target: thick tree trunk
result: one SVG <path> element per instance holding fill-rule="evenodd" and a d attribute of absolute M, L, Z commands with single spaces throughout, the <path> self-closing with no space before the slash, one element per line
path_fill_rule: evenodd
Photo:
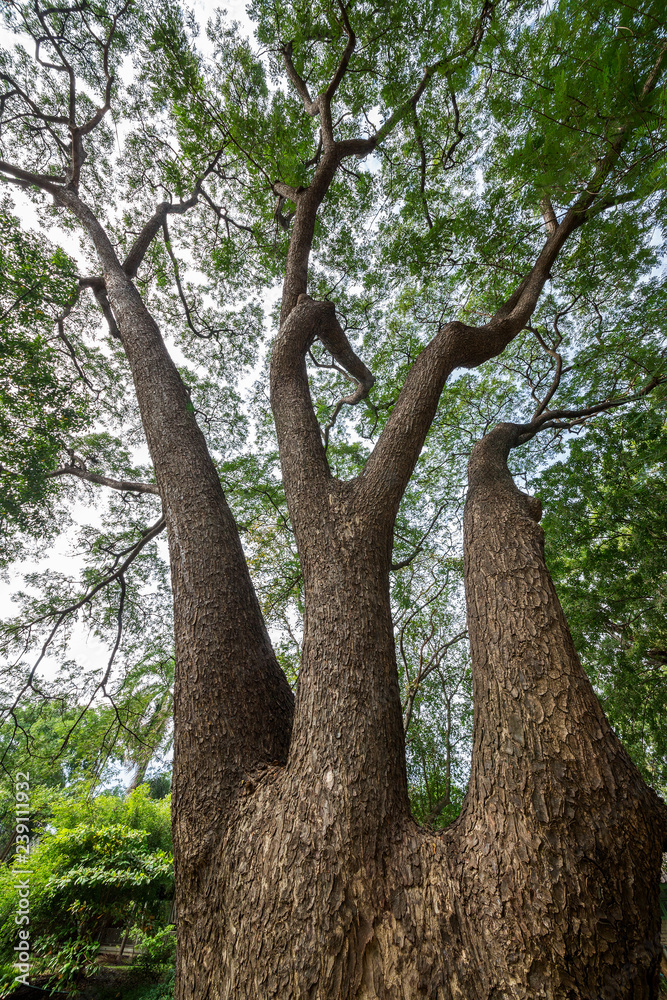
<path fill-rule="evenodd" d="M 402 731 L 388 600 L 388 544 L 381 532 L 363 532 L 354 516 L 354 489 L 330 481 L 326 508 L 314 506 L 311 544 L 302 543 L 306 601 L 304 654 L 288 765 L 266 769 L 234 806 L 205 899 L 220 920 L 215 956 L 201 940 L 200 958 L 181 973 L 179 999 L 408 1000 L 421 996 L 438 1000 L 649 1000 L 658 996 L 658 887 L 661 850 L 666 831 L 664 806 L 645 785 L 611 731 L 578 660 L 544 561 L 538 502 L 517 491 L 505 462 L 517 429 L 503 424 L 477 445 L 470 463 L 470 489 L 465 518 L 467 591 L 475 689 L 474 759 L 469 791 L 461 818 L 441 835 L 419 829 L 409 817 L 403 766 Z"/>
<path fill-rule="evenodd" d="M 466 583 L 475 695 L 474 753 L 469 792 L 461 818 L 441 835 L 419 829 L 409 816 L 401 713 L 389 602 L 389 570 L 393 517 L 412 458 L 383 466 L 380 452 L 353 484 L 331 478 L 309 395 L 303 355 L 317 335 L 364 385 L 373 379 L 349 347 L 330 306 L 304 299 L 283 323 L 273 354 L 272 391 L 286 492 L 303 567 L 306 607 L 303 660 L 293 727 L 291 697 L 271 649 L 231 514 L 184 388 L 153 321 L 95 220 L 79 202 L 75 208 L 98 245 L 107 288 L 130 364 L 168 526 L 174 594 L 176 650 L 174 818 L 179 944 L 176 1000 L 409 1000 L 421 996 L 438 1000 L 649 1000 L 658 996 L 658 865 L 667 827 L 665 808 L 646 786 L 609 728 L 579 662 L 544 562 L 536 502 L 516 490 L 505 463 L 518 429 L 501 424 L 474 449 L 465 519 Z M 437 381 L 445 378 L 462 332 L 454 325 L 445 338 Z M 421 440 L 429 420 L 408 422 Z"/>
<path fill-rule="evenodd" d="M 102 266 L 105 287 L 129 365 L 167 525 L 174 608 L 175 666 L 174 705 L 174 757 L 172 804 L 179 960 L 179 997 L 193 997 L 192 978 L 204 983 L 223 946 L 220 913 L 207 902 L 234 804 L 244 787 L 252 787 L 255 773 L 273 762 L 285 762 L 289 747 L 294 697 L 275 657 L 249 573 L 237 528 L 185 386 L 167 350 L 158 327 L 96 217 L 74 192 L 64 191 L 58 198 L 81 222 L 94 243 Z"/>
<path fill-rule="evenodd" d="M 472 770 L 466 807 L 454 833 L 466 853 L 459 867 L 461 904 L 477 924 L 477 959 L 490 996 L 576 998 L 657 998 L 659 950 L 658 888 L 661 853 L 667 831 L 665 805 L 648 789 L 610 728 L 578 658 L 544 560 L 539 501 L 522 494 L 513 483 L 505 462 L 519 431 L 514 425 L 500 425 L 476 446 L 471 459 L 465 521 L 466 590 L 473 665 L 475 714 Z"/>

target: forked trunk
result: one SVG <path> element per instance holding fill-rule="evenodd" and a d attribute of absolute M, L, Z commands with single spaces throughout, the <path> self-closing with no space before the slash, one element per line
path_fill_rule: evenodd
<path fill-rule="evenodd" d="M 476 446 L 470 465 L 470 488 L 465 517 L 466 581 L 475 688 L 474 758 L 469 791 L 461 818 L 441 835 L 417 828 L 407 809 L 395 660 L 388 611 L 387 541 L 354 528 L 351 490 L 333 485 L 326 515 L 321 507 L 312 524 L 321 552 L 302 551 L 306 588 L 306 637 L 289 763 L 260 771 L 234 807 L 200 906 L 217 915 L 219 951 L 209 951 L 205 938 L 181 963 L 178 999 L 409 1000 L 421 996 L 435 1000 L 647 1000 L 658 997 L 658 880 L 665 825 L 665 808 L 643 782 L 611 730 L 579 662 L 545 564 L 537 501 L 517 491 L 505 462 L 517 429 L 503 424 Z"/>
<path fill-rule="evenodd" d="M 667 821 L 665 806 L 646 786 L 614 736 L 581 667 L 544 561 L 537 502 L 517 491 L 505 464 L 518 428 L 502 424 L 474 448 L 465 518 L 466 584 L 475 698 L 473 765 L 463 815 L 442 834 L 420 829 L 409 816 L 400 705 L 389 602 L 389 569 L 393 519 L 449 372 L 458 364 L 476 365 L 498 353 L 525 323 L 564 236 L 564 222 L 497 320 L 476 331 L 457 323 L 444 326 L 416 361 L 365 472 L 350 484 L 332 479 L 308 389 L 305 354 L 316 336 L 358 382 L 360 399 L 374 381 L 336 322 L 334 306 L 299 297 L 281 326 L 272 357 L 272 394 L 286 493 L 303 569 L 306 603 L 304 650 L 293 726 L 291 694 L 274 656 L 247 569 L 238 533 L 182 382 L 153 320 L 92 213 L 77 198 L 63 196 L 97 244 L 107 289 L 130 365 L 168 527 L 175 612 L 175 745 L 173 806 L 178 916 L 177 1000 L 527 1000 L 651 1000 L 658 995 L 658 877 Z M 291 293 L 292 303 L 305 279 L 302 267 Z"/>

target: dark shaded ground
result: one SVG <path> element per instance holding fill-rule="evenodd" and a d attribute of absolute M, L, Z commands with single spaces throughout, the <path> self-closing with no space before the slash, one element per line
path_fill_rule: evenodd
<path fill-rule="evenodd" d="M 36 977 L 34 985 L 20 987 L 9 995 L 8 1000 L 46 1000 L 51 997 L 55 1000 L 127 1000 L 160 1000 L 171 997 L 169 985 L 161 985 L 165 977 L 158 977 L 130 968 L 114 968 L 102 967 L 94 975 L 82 982 L 75 992 L 62 992 L 52 993 L 47 987 L 49 977 Z"/>
<path fill-rule="evenodd" d="M 9 995 L 9 1000 L 38 1000 L 38 998 L 47 998 L 52 995 L 53 1000 L 62 1000 L 66 997 L 66 993 L 53 993 L 49 990 L 45 988 L 48 982 L 48 977 L 36 977 L 34 985 L 27 986 L 19 985 L 18 988 Z"/>

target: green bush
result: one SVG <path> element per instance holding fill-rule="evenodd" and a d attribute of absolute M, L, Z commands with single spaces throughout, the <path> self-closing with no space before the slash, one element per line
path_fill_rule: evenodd
<path fill-rule="evenodd" d="M 132 930 L 131 935 L 136 947 L 140 952 L 136 965 L 141 969 L 145 969 L 149 972 L 156 975 L 173 966 L 175 961 L 176 945 L 176 939 L 173 925 L 169 925 L 159 928 L 152 933 L 145 931 L 140 925 L 135 925 Z"/>
<path fill-rule="evenodd" d="M 16 972 L 12 965 L 18 929 L 14 919 L 19 907 L 17 876 L 22 868 L 29 868 L 31 974 L 52 973 L 59 987 L 68 987 L 92 970 L 99 947 L 99 935 L 107 926 L 128 926 L 133 916 L 147 943 L 147 957 L 162 968 L 169 963 L 168 932 L 157 931 L 173 894 L 173 860 L 165 846 L 170 846 L 167 799 L 159 802 L 149 799 L 145 786 L 124 799 L 106 794 L 90 801 L 62 800 L 53 804 L 53 827 L 44 830 L 27 866 L 17 862 L 0 866 L 0 962 L 4 971 L 0 991 L 14 981 Z"/>
<path fill-rule="evenodd" d="M 123 1000 L 173 1000 L 174 994 L 174 976 L 173 970 L 163 982 L 155 983 L 140 983 L 135 987 L 124 990 L 123 995 Z"/>

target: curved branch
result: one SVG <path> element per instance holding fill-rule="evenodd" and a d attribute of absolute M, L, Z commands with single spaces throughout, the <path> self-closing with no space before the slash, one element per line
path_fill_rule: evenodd
<path fill-rule="evenodd" d="M 436 670 L 439 670 L 442 663 L 450 647 L 467 637 L 468 633 L 468 629 L 466 628 L 442 645 L 427 663 L 425 666 L 421 666 L 413 683 L 408 698 L 404 712 L 404 730 L 406 735 L 410 724 L 413 713 L 415 699 L 422 682 Z"/>
<path fill-rule="evenodd" d="M 120 332 L 113 313 L 108 297 L 106 285 L 104 279 L 100 277 L 92 277 L 80 279 L 79 284 L 80 288 L 90 287 L 101 309 L 107 323 L 111 336 L 120 339 Z"/>
<path fill-rule="evenodd" d="M 340 411 L 344 405 L 355 405 L 367 397 L 375 381 L 375 377 L 356 354 L 352 348 L 348 339 L 339 324 L 336 322 L 324 327 L 318 335 L 321 342 L 329 351 L 334 358 L 357 384 L 357 389 L 352 393 L 340 399 L 336 405 L 332 416 L 324 430 L 324 442 L 325 452 L 328 444 L 329 433 L 335 422 Z"/>
<path fill-rule="evenodd" d="M 306 502 L 315 491 L 326 492 L 332 479 L 326 456 L 326 439 L 330 425 L 325 431 L 325 442 L 323 446 L 320 426 L 316 418 L 310 393 L 306 364 L 306 355 L 315 338 L 319 340 L 348 374 L 359 383 L 356 392 L 339 403 L 336 412 L 344 402 L 351 404 L 365 397 L 374 382 L 374 377 L 354 352 L 336 317 L 334 305 L 329 302 L 312 300 L 308 295 L 301 295 L 296 306 L 281 327 L 272 351 L 270 380 L 271 402 L 276 428 L 286 500 L 298 539 L 304 526 L 300 510 L 310 509 L 312 505 Z"/>
<path fill-rule="evenodd" d="M 406 567 L 411 564 L 414 560 L 423 550 L 423 546 L 426 539 L 435 525 L 446 504 L 442 504 L 437 508 L 436 512 L 429 525 L 422 535 L 417 545 L 409 556 L 397 563 L 392 563 L 390 567 L 391 571 L 395 572 Z"/>
<path fill-rule="evenodd" d="M 658 386 L 667 383 L 667 375 L 654 377 L 638 392 L 632 395 L 599 402 L 590 406 L 577 409 L 562 409 L 543 412 L 536 414 L 530 424 L 516 425 L 518 429 L 518 437 L 512 447 L 516 447 L 527 442 L 542 430 L 549 429 L 566 430 L 602 412 L 637 401 L 648 395 Z"/>
<path fill-rule="evenodd" d="M 131 481 L 119 480 L 89 471 L 76 465 L 69 465 L 60 467 L 50 472 L 46 473 L 45 478 L 55 478 L 70 475 L 88 482 L 124 492 L 132 492 L 146 494 L 159 495 L 159 488 L 154 484 Z"/>
<path fill-rule="evenodd" d="M 189 199 L 175 204 L 166 201 L 159 204 L 151 218 L 147 220 L 131 248 L 122 265 L 126 275 L 130 278 L 135 278 L 139 268 L 153 240 L 165 223 L 168 215 L 174 215 L 183 214 L 198 203 L 201 182 L 198 182 L 192 195 Z"/>
<path fill-rule="evenodd" d="M 61 185 L 66 181 L 65 177 L 45 175 L 40 173 L 34 173 L 0 160 L 0 170 L 9 176 L 1 179 L 10 182 L 18 183 L 20 186 L 27 187 L 35 186 L 55 196 L 62 189 Z"/>
<path fill-rule="evenodd" d="M 203 339 L 209 339 L 220 333 L 221 329 L 209 327 L 202 331 L 196 327 L 193 320 L 193 311 L 190 307 L 181 281 L 179 265 L 173 250 L 166 217 L 165 215 L 162 225 L 165 247 L 172 264 L 174 276 L 178 293 L 185 315 L 187 326 L 196 337 Z M 193 310 L 196 312 L 196 303 Z"/>
<path fill-rule="evenodd" d="M 288 506 L 292 497 L 316 482 L 322 483 L 330 474 L 309 389 L 305 358 L 308 350 L 315 339 L 326 335 L 325 330 L 337 325 L 333 303 L 317 302 L 302 294 L 297 304 L 281 327 L 272 350 L 270 378 L 270 399 L 275 421 Z"/>
<path fill-rule="evenodd" d="M 329 103 L 338 89 L 347 70 L 348 65 L 356 45 L 356 36 L 349 21 L 347 10 L 343 3 L 339 1 L 339 7 L 341 11 L 344 29 L 348 39 L 345 49 L 335 73 L 332 79 L 324 92 L 324 97 Z"/>
<path fill-rule="evenodd" d="M 551 200 L 546 196 L 540 201 L 540 206 L 545 224 L 548 235 L 553 235 L 556 231 L 558 227 L 558 223 Z"/>

